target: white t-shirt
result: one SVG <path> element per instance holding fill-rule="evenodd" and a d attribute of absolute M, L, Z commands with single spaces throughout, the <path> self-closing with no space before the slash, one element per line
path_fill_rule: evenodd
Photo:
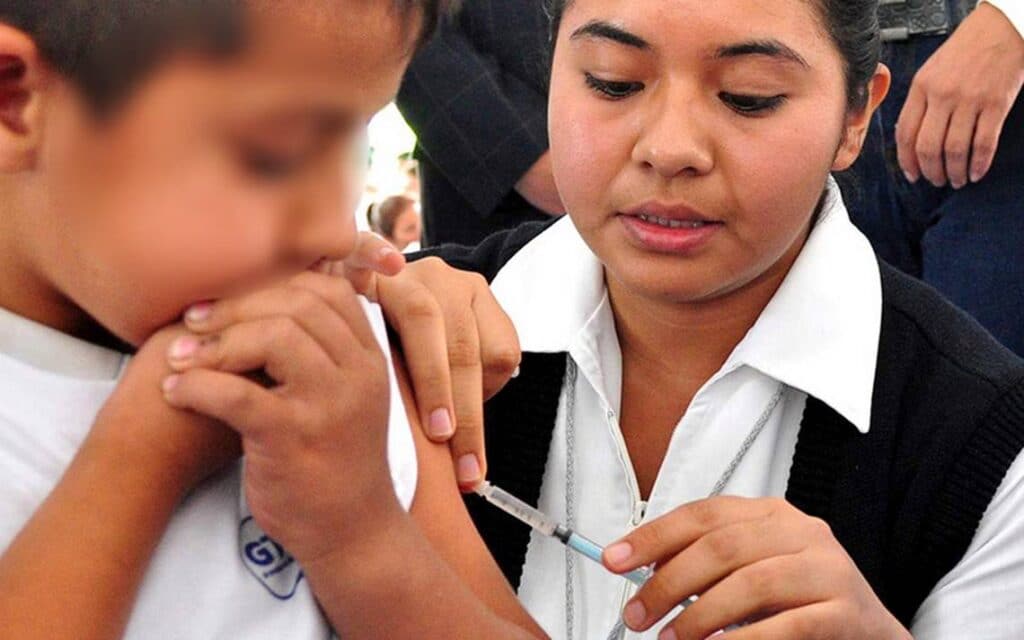
<path fill-rule="evenodd" d="M 179 508 L 155 554 L 137 599 L 124 639 L 194 640 L 236 638 L 271 640 L 329 638 L 333 635 L 295 561 L 264 535 L 249 514 L 241 496 L 241 462 L 198 488 Z M 61 477 L 87 435 L 96 415 L 114 389 L 127 359 L 121 354 L 88 344 L 0 309 L 0 475 L 0 549 L 6 548 Z M 393 373 L 388 457 L 396 493 L 404 507 L 410 507 L 416 489 L 417 467 L 412 435 Z M 378 307 L 366 304 L 367 312 L 385 354 L 389 354 L 383 320 Z"/>

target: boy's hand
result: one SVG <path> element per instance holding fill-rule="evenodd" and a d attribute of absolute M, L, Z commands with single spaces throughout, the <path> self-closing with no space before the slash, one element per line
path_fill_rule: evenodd
<path fill-rule="evenodd" d="M 633 630 L 646 630 L 696 593 L 701 596 L 662 631 L 661 638 L 702 640 L 731 625 L 752 622 L 727 634 L 729 638 L 853 639 L 910 639 L 910 634 L 885 608 L 824 521 L 807 516 L 783 500 L 721 497 L 686 505 L 636 530 L 605 551 L 605 564 L 619 574 L 657 562 L 656 572 L 625 609 L 625 620 Z"/>
<path fill-rule="evenodd" d="M 515 328 L 495 299 L 484 279 L 478 275 L 457 270 L 432 257 L 406 265 L 404 269 L 384 268 L 378 261 L 391 260 L 385 242 L 372 234 L 362 234 L 358 250 L 340 268 L 363 295 L 380 304 L 390 324 L 398 333 L 412 383 L 421 422 L 431 440 L 442 443 L 449 440 L 460 486 L 466 491 L 475 487 L 486 475 L 483 421 L 483 402 L 501 390 L 514 374 L 521 360 L 521 352 Z"/>
<path fill-rule="evenodd" d="M 245 490 L 251 512 L 266 533 L 280 543 L 303 564 L 316 562 L 349 541 L 357 528 L 400 512 L 386 463 L 389 386 L 386 361 L 355 292 L 346 280 L 308 271 L 279 286 L 237 298 L 194 307 L 186 315 L 186 324 L 194 334 L 178 339 L 168 352 L 172 367 L 181 373 L 167 379 L 164 389 L 169 404 L 223 420 L 242 435 L 245 454 Z"/>
<path fill-rule="evenodd" d="M 172 372 L 166 361 L 165 353 L 174 339 L 187 333 L 183 326 L 175 326 L 159 332 L 146 342 L 131 360 L 123 377 L 99 414 L 89 437 L 89 442 L 123 451 L 122 459 L 151 468 L 167 477 L 171 484 L 167 490 L 178 490 L 182 495 L 238 458 L 241 451 L 239 438 L 232 430 L 212 419 L 169 407 L 160 393 L 160 382 Z"/>

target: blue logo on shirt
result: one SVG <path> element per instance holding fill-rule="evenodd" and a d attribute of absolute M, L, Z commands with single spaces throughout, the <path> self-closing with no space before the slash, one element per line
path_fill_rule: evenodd
<path fill-rule="evenodd" d="M 265 534 L 250 515 L 241 521 L 239 539 L 243 562 L 247 568 L 273 596 L 279 599 L 287 600 L 293 597 L 304 574 L 292 556 L 285 551 L 283 547 Z"/>

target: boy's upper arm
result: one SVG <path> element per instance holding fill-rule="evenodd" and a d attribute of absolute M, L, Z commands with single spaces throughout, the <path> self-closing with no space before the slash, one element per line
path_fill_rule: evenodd
<path fill-rule="evenodd" d="M 478 533 L 465 507 L 458 487 L 448 445 L 431 443 L 425 435 L 419 422 L 408 378 L 400 354 L 394 355 L 395 369 L 415 443 L 419 467 L 418 484 L 414 501 L 410 512 L 419 527 L 442 558 L 449 564 L 464 583 L 495 613 L 540 637 L 546 637 L 544 633 L 523 608 Z"/>

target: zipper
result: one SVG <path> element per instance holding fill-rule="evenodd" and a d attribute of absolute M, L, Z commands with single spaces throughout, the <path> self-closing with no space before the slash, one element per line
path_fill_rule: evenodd
<path fill-rule="evenodd" d="M 634 528 L 642 524 L 648 510 L 648 502 L 643 500 L 640 494 L 638 482 L 623 435 L 614 411 L 609 408 L 606 412 L 608 424 L 613 434 L 619 454 L 620 462 L 624 469 L 628 482 L 632 505 L 629 525 Z M 628 601 L 639 590 L 634 584 L 624 580 L 618 611 L 623 611 Z"/>

